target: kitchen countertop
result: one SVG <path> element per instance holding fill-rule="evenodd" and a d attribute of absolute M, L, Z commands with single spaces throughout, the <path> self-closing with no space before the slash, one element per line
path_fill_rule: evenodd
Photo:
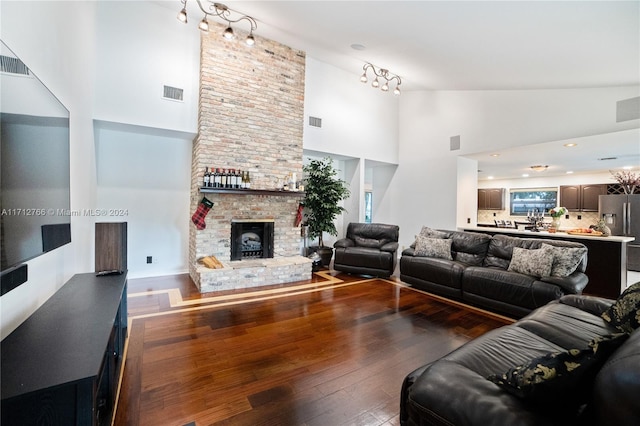
<path fill-rule="evenodd" d="M 615 236 L 610 236 L 606 237 L 602 236 L 575 235 L 567 234 L 566 231 L 559 231 L 555 233 L 550 233 L 547 231 L 543 231 L 535 232 L 527 230 L 520 230 L 513 228 L 503 228 L 491 227 L 493 228 L 479 226 L 477 227 L 470 226 L 461 228 L 459 229 L 466 231 L 470 231 L 489 232 L 498 234 L 501 233 L 507 234 L 522 235 L 522 237 L 534 238 L 541 236 L 552 238 L 564 239 L 568 238 L 575 239 L 580 239 L 606 241 L 614 243 L 626 243 L 634 241 L 635 237 Z"/>

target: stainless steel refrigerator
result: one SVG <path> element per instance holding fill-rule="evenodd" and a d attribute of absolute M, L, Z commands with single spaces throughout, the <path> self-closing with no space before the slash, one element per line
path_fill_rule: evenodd
<path fill-rule="evenodd" d="M 635 237 L 635 240 L 627 244 L 627 270 L 640 271 L 640 194 L 633 195 L 603 195 L 599 196 L 599 217 L 604 219 L 605 223 L 611 230 L 613 235 Z"/>

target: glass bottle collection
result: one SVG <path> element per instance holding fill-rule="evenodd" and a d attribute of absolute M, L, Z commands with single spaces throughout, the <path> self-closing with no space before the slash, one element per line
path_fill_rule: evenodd
<path fill-rule="evenodd" d="M 241 189 L 251 189 L 251 180 L 249 171 L 243 171 L 238 169 L 224 168 L 211 168 L 205 167 L 205 171 L 203 179 L 203 187 L 212 188 Z"/>
<path fill-rule="evenodd" d="M 225 168 L 213 168 L 205 167 L 205 172 L 203 178 L 203 188 L 241 189 L 251 189 L 251 179 L 249 171 L 243 171 L 239 169 Z M 296 173 L 289 173 L 285 178 L 276 180 L 276 189 L 282 191 L 304 191 L 304 186 L 302 181 L 298 180 Z"/>

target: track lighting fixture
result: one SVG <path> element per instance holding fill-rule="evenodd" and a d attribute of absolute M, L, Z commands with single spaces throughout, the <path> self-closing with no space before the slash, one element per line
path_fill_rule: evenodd
<path fill-rule="evenodd" d="M 229 8 L 225 5 L 220 3 L 214 3 L 209 0 L 195 0 L 204 15 L 203 19 L 199 23 L 198 28 L 204 32 L 209 32 L 208 16 L 215 16 L 225 21 L 228 25 L 223 34 L 223 38 L 230 40 L 235 38 L 235 34 L 231 25 L 245 20 L 250 24 L 249 34 L 245 40 L 247 45 L 252 46 L 256 43 L 252 32 L 257 29 L 257 22 L 251 17 L 240 13 Z M 180 0 L 183 6 L 181 10 L 178 14 L 177 19 L 183 23 L 187 23 L 187 13 L 186 6 L 187 0 Z M 232 19 L 231 16 L 232 13 L 239 15 L 238 19 Z"/>
<path fill-rule="evenodd" d="M 385 92 L 389 91 L 389 82 L 396 79 L 396 85 L 393 93 L 398 96 L 400 92 L 399 86 L 401 85 L 401 78 L 397 75 L 392 74 L 386 69 L 381 68 L 377 68 L 373 65 L 369 63 L 365 63 L 363 67 L 363 73 L 359 80 L 363 83 L 367 83 L 368 81 L 367 73 L 370 68 L 375 76 L 375 78 L 372 83 L 372 87 L 376 88 L 380 87 L 380 89 Z M 384 79 L 384 83 L 380 86 L 380 82 L 379 78 Z"/>

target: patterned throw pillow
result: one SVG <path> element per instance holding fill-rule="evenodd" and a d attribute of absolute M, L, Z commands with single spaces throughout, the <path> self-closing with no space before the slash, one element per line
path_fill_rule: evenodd
<path fill-rule="evenodd" d="M 530 250 L 518 247 L 514 247 L 512 257 L 508 269 L 508 271 L 516 272 L 538 278 L 550 276 L 553 263 L 553 255 L 549 250 L 541 249 Z"/>
<path fill-rule="evenodd" d="M 572 274 L 576 270 L 582 259 L 587 252 L 587 247 L 577 247 L 573 248 L 569 247 L 559 247 L 543 243 L 541 248 L 551 251 L 553 258 L 553 264 L 550 276 L 561 277 L 567 277 Z"/>
<path fill-rule="evenodd" d="M 432 238 L 445 239 L 449 236 L 446 232 L 440 231 L 430 228 L 426 226 L 423 226 L 420 231 L 419 236 L 422 236 L 428 238 Z"/>
<path fill-rule="evenodd" d="M 452 260 L 451 249 L 452 241 L 451 239 L 429 238 L 419 235 L 417 235 L 414 253 L 415 256 L 430 257 L 440 258 Z"/>
<path fill-rule="evenodd" d="M 606 311 L 602 314 L 602 318 L 607 322 L 618 329 L 626 333 L 631 333 L 640 326 L 640 281 L 628 287 Z"/>
<path fill-rule="evenodd" d="M 609 356 L 627 339 L 628 335 L 620 333 L 596 337 L 590 341 L 586 349 L 570 349 L 566 351 L 550 353 L 510 369 L 502 375 L 491 375 L 486 378 L 495 383 L 509 393 L 533 403 L 542 405 L 548 408 L 552 405 L 575 406 L 583 403 L 588 399 L 592 381 L 600 368 Z"/>

